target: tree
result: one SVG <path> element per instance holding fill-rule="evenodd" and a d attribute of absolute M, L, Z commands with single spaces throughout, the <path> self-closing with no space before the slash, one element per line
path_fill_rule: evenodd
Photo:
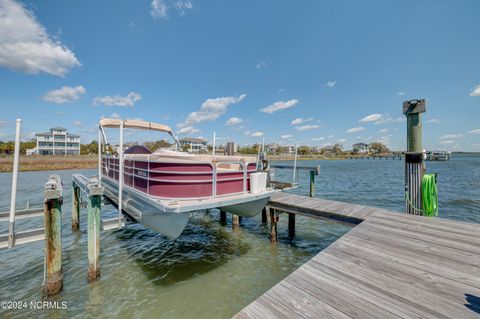
<path fill-rule="evenodd" d="M 333 146 L 332 151 L 334 154 L 338 156 L 339 155 L 343 154 L 342 145 L 338 143 Z"/>
<path fill-rule="evenodd" d="M 310 147 L 306 146 L 301 146 L 299 147 L 298 148 L 298 155 L 310 155 L 311 153 Z"/>
<path fill-rule="evenodd" d="M 369 145 L 369 151 L 373 154 L 378 154 L 387 153 L 391 151 L 383 144 L 379 142 L 374 142 Z"/>

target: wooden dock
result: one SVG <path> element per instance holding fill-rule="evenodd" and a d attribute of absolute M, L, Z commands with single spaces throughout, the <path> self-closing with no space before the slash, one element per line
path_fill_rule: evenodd
<path fill-rule="evenodd" d="M 480 225 L 443 219 L 401 214 L 381 209 L 289 194 L 281 193 L 272 198 L 269 204 L 271 208 L 286 212 L 314 217 L 324 217 L 359 223 L 354 228 L 238 313 L 234 318 L 480 318 Z"/>

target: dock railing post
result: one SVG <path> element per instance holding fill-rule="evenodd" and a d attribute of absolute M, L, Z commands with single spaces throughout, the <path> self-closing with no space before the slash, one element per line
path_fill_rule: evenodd
<path fill-rule="evenodd" d="M 49 296 L 56 294 L 61 291 L 63 285 L 62 262 L 62 246 L 61 231 L 62 219 L 61 208 L 63 201 L 62 194 L 63 188 L 59 175 L 51 175 L 45 184 L 44 199 L 45 219 L 44 223 L 45 235 L 45 253 L 46 271 L 45 275 L 44 292 Z"/>
<path fill-rule="evenodd" d="M 88 282 L 93 281 L 100 277 L 100 264 L 99 260 L 100 244 L 101 212 L 101 204 L 103 192 L 103 187 L 99 186 L 100 181 L 96 178 L 91 178 L 88 183 L 89 194 L 88 207 L 88 262 Z"/>
<path fill-rule="evenodd" d="M 80 188 L 74 183 L 73 182 L 72 201 L 72 216 L 71 227 L 73 231 L 76 231 L 80 229 L 79 225 L 80 219 Z"/>
<path fill-rule="evenodd" d="M 422 121 L 421 113 L 426 112 L 426 103 L 424 99 L 418 100 L 411 100 L 403 102 L 403 112 L 407 118 L 407 152 L 405 155 L 405 197 L 406 213 L 413 214 L 422 214 L 422 201 L 421 188 L 422 178 L 425 171 L 425 167 L 423 161 L 422 134 Z"/>
<path fill-rule="evenodd" d="M 11 196 L 9 218 L 9 227 L 8 244 L 8 248 L 12 248 L 15 244 L 15 221 L 16 203 L 17 183 L 19 164 L 20 141 L 21 137 L 21 119 L 16 119 L 16 125 L 15 146 L 14 153 L 13 172 L 12 177 Z"/>

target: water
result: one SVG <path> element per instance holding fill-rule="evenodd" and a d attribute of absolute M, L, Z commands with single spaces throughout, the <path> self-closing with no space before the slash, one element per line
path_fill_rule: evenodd
<path fill-rule="evenodd" d="M 72 234 L 70 230 L 71 186 L 71 171 L 29 172 L 19 174 L 18 208 L 23 206 L 28 198 L 33 205 L 42 203 L 42 186 L 50 173 L 60 174 L 65 184 L 65 201 L 63 205 L 63 256 L 64 288 L 62 294 L 45 300 L 41 292 L 43 277 L 43 243 L 39 242 L 0 251 L 0 300 L 31 301 L 67 301 L 67 310 L 25 310 L 0 313 L 0 317 L 16 318 L 31 317 L 76 318 L 113 316 L 123 318 L 229 318 L 350 229 L 350 225 L 331 221 L 321 221 L 297 216 L 296 239 L 290 242 L 286 235 L 286 216 L 280 216 L 279 233 L 280 244 L 273 245 L 268 242 L 268 230 L 260 221 L 259 217 L 242 220 L 243 226 L 238 232 L 232 232 L 230 218 L 226 227 L 218 225 L 218 212 L 214 211 L 209 215 L 196 214 L 180 237 L 174 242 L 137 224 L 130 224 L 123 230 L 101 232 L 101 280 L 90 284 L 86 281 L 87 259 L 86 234 Z M 403 210 L 403 162 L 388 160 L 349 160 L 345 161 L 302 161 L 302 165 L 321 165 L 320 175 L 316 177 L 316 195 L 325 198 L 382 207 L 399 211 Z M 457 156 L 450 162 L 428 162 L 428 171 L 439 173 L 440 217 L 480 222 L 480 156 Z M 10 174 L 0 174 L 0 211 L 8 211 L 10 194 Z M 299 172 L 300 187 L 294 192 L 304 194 L 308 193 L 308 172 Z M 42 223 L 41 218 L 36 221 L 17 221 L 17 230 L 39 227 Z M 276 176 L 285 180 L 291 179 L 291 171 L 277 171 Z M 87 229 L 85 211 L 81 212 L 81 230 Z M 106 209 L 101 213 L 112 217 L 117 213 L 111 209 Z M 0 223 L 0 233 L 7 232 L 6 223 Z M 95 174 L 95 170 L 82 170 L 74 173 Z"/>

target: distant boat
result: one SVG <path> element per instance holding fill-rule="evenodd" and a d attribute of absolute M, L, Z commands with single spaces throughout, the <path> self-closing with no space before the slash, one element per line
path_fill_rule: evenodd
<path fill-rule="evenodd" d="M 179 236 L 185 227 L 191 211 L 218 208 L 240 216 L 251 217 L 259 213 L 265 206 L 275 191 L 267 186 L 266 172 L 257 172 L 257 161 L 256 157 L 240 156 L 221 156 L 198 154 L 162 149 L 153 152 L 142 146 L 136 145 L 127 149 L 123 154 L 124 173 L 123 181 L 119 181 L 120 163 L 121 155 L 101 154 L 101 180 L 104 187 L 106 196 L 118 204 L 119 188 L 122 193 L 122 209 L 131 217 L 147 227 L 173 239 Z M 160 131 L 170 134 L 178 144 L 178 140 L 168 126 L 156 123 L 135 120 L 101 119 L 100 128 L 105 139 L 104 128 L 117 128 L 121 127 Z"/>

